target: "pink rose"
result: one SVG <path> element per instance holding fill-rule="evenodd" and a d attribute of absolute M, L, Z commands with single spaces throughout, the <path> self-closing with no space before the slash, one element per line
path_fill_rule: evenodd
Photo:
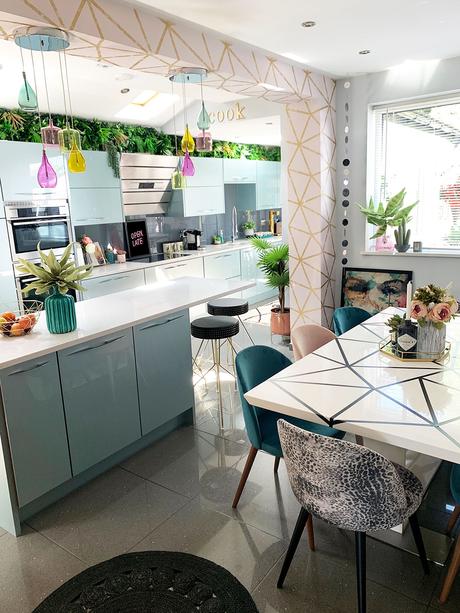
<path fill-rule="evenodd" d="M 418 320 L 427 317 L 428 313 L 428 310 L 426 306 L 421 301 L 417 300 L 413 300 L 411 304 L 411 318 Z"/>
<path fill-rule="evenodd" d="M 450 309 L 450 305 L 447 303 L 439 303 L 434 305 L 428 315 L 429 319 L 434 322 L 446 322 L 450 320 L 452 314 Z"/>
<path fill-rule="evenodd" d="M 90 237 L 85 235 L 81 239 L 81 244 L 83 245 L 87 245 L 92 243 L 93 242 L 91 238 Z"/>
<path fill-rule="evenodd" d="M 450 305 L 450 311 L 452 315 L 456 313 L 457 313 L 458 309 L 458 304 L 456 300 L 453 300 L 451 304 Z"/>

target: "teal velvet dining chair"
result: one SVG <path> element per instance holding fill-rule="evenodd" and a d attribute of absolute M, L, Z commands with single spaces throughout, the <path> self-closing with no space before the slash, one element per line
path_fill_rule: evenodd
<path fill-rule="evenodd" d="M 335 309 L 333 317 L 333 325 L 335 334 L 339 336 L 370 318 L 372 316 L 366 311 L 358 307 L 342 307 Z"/>
<path fill-rule="evenodd" d="M 460 534 L 458 534 L 456 543 L 448 571 L 441 591 L 440 600 L 441 604 L 444 604 L 447 600 L 451 590 L 454 581 L 460 569 Z M 448 532 L 451 533 L 460 517 L 460 465 L 454 465 L 451 472 L 451 478 L 450 482 L 452 495 L 456 504 L 448 524 Z"/>
<path fill-rule="evenodd" d="M 236 366 L 238 385 L 246 430 L 251 446 L 246 462 L 233 502 L 232 507 L 236 508 L 244 488 L 259 449 L 275 457 L 275 474 L 278 469 L 280 459 L 283 455 L 277 427 L 277 420 L 283 419 L 299 427 L 315 433 L 342 439 L 345 433 L 339 430 L 293 417 L 288 416 L 250 405 L 244 397 L 245 393 L 292 364 L 288 357 L 272 347 L 256 345 L 247 348 L 239 352 L 236 357 Z"/>

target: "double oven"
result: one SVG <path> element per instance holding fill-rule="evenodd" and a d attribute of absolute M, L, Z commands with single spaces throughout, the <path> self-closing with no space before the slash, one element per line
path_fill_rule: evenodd
<path fill-rule="evenodd" d="M 36 279 L 36 277 L 18 272 L 16 266 L 20 258 L 39 263 L 39 254 L 37 250 L 38 242 L 42 250 L 52 249 L 57 256 L 61 255 L 72 239 L 68 200 L 43 200 L 41 201 L 25 201 L 5 202 L 5 210 L 10 247 L 13 264 L 15 271 L 16 285 L 20 298 L 39 301 L 43 301 L 46 296 L 38 295 L 32 292 L 26 296 L 21 292 L 27 284 Z"/>

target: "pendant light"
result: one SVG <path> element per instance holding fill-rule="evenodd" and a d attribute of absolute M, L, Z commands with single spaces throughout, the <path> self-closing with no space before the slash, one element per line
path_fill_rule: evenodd
<path fill-rule="evenodd" d="M 51 111 L 47 81 L 46 72 L 43 49 L 43 42 L 40 49 L 44 79 L 44 84 L 48 108 L 48 126 L 44 127 L 41 127 L 41 138 L 43 146 L 54 147 L 59 147 L 59 143 L 58 134 L 60 130 L 59 128 L 54 126 L 51 115 Z"/>
<path fill-rule="evenodd" d="M 29 83 L 26 75 L 25 66 L 22 47 L 20 47 L 21 60 L 22 66 L 22 78 L 23 82 L 20 88 L 18 98 L 18 104 L 21 109 L 25 111 L 33 111 L 37 110 L 38 106 L 36 93 L 32 87 Z"/>
<path fill-rule="evenodd" d="M 172 189 L 176 190 L 180 190 L 186 188 L 186 178 L 182 172 L 182 163 L 181 158 L 178 153 L 177 133 L 176 128 L 176 111 L 174 93 L 174 82 L 175 81 L 171 80 L 171 92 L 173 107 L 173 124 L 175 147 L 175 154 L 178 160 L 177 165 L 171 176 L 171 183 Z"/>
<path fill-rule="evenodd" d="M 181 148 L 184 154 L 193 153 L 195 147 L 195 143 L 189 129 L 187 117 L 187 111 L 186 107 L 187 103 L 186 99 L 185 80 L 182 81 L 183 100 L 184 120 L 185 128 L 183 137 L 181 141 Z"/>
<path fill-rule="evenodd" d="M 69 151 L 68 168 L 70 172 L 75 173 L 85 172 L 86 168 L 86 162 L 81 150 L 81 142 L 79 130 L 74 129 L 73 114 L 72 110 L 68 71 L 65 49 L 63 49 L 64 61 L 69 107 L 71 127 L 69 125 L 68 121 L 66 121 L 66 127 L 60 131 L 59 140 L 61 151 Z"/>
<path fill-rule="evenodd" d="M 197 151 L 206 152 L 212 151 L 212 137 L 209 131 L 211 123 L 209 115 L 205 107 L 203 92 L 203 75 L 200 75 L 201 101 L 201 110 L 197 120 L 197 126 L 201 133 L 195 139 Z M 204 76 L 208 76 L 206 72 Z"/>

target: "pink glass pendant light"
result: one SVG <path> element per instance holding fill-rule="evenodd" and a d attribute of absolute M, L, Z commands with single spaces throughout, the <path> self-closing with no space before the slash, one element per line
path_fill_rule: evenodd
<path fill-rule="evenodd" d="M 51 117 L 50 116 L 48 126 L 41 128 L 41 136 L 42 144 L 51 147 L 59 147 L 59 134 L 62 130 L 54 125 Z"/>
<path fill-rule="evenodd" d="M 41 188 L 52 188 L 56 187 L 57 183 L 57 176 L 48 159 L 46 153 L 45 148 L 43 148 L 41 165 L 40 166 L 37 175 L 37 179 L 39 184 Z"/>
<path fill-rule="evenodd" d="M 194 176 L 195 172 L 195 168 L 193 164 L 192 160 L 189 154 L 188 149 L 185 153 L 184 160 L 182 166 L 182 172 L 183 176 Z"/>
<path fill-rule="evenodd" d="M 213 144 L 211 133 L 208 131 L 203 130 L 195 139 L 196 150 L 200 152 L 212 152 L 212 142 Z"/>

